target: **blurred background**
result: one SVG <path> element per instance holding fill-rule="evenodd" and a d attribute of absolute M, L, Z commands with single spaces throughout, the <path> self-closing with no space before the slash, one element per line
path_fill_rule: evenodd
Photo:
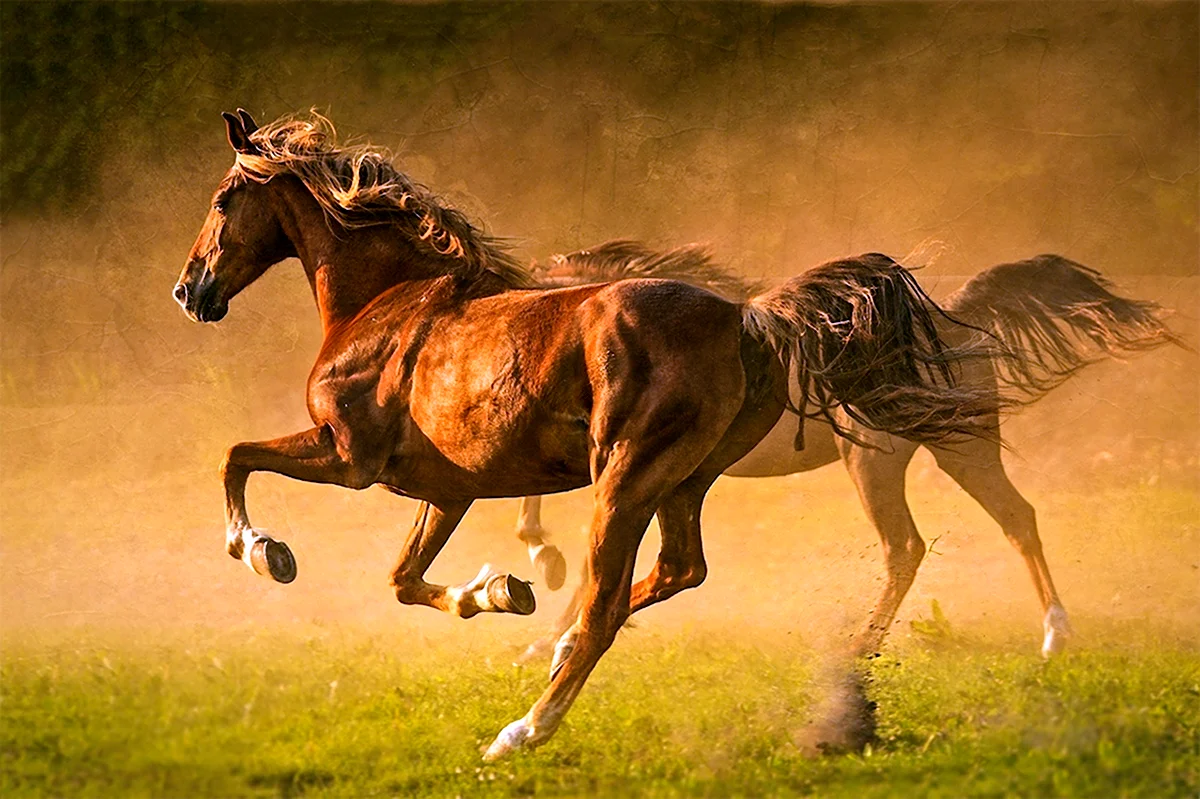
<path fill-rule="evenodd" d="M 219 179 L 233 162 L 219 114 L 243 106 L 261 122 L 316 107 L 348 137 L 391 149 L 402 168 L 530 259 L 624 237 L 664 246 L 706 241 L 721 262 L 750 277 L 779 280 L 829 258 L 873 250 L 900 256 L 933 239 L 946 249 L 919 277 L 936 298 L 989 265 L 1053 251 L 1103 271 L 1125 295 L 1161 301 L 1191 346 L 1200 341 L 1200 235 L 1198 231 L 1200 29 L 1197 3 L 1042 2 L 827 4 L 679 3 L 6 3 L 0 4 L 0 458 L 0 627 L 5 636 L 34 637 L 56 630 L 155 631 L 263 623 L 306 630 L 368 623 L 435 636 L 483 629 L 528 635 L 543 621 L 500 617 L 467 623 L 396 605 L 386 581 L 414 507 L 377 489 L 357 493 L 258 475 L 250 483 L 251 518 L 294 547 L 301 577 L 289 587 L 258 580 L 224 554 L 219 460 L 230 443 L 277 436 L 308 427 L 302 388 L 320 341 L 318 318 L 298 264 L 286 261 L 238 298 L 219 327 L 189 323 L 169 296 Z M 1196 353 L 1172 348 L 1122 363 L 1101 362 L 1007 425 L 1014 481 L 1039 508 L 1047 551 L 1068 608 L 1096 618 L 1157 619 L 1194 637 L 1200 596 L 1200 375 Z M 839 465 L 816 474 L 760 481 L 721 480 L 706 508 L 710 583 L 647 616 L 655 620 L 777 624 L 818 636 L 851 630 L 874 601 L 882 568 L 878 544 Z M 938 598 L 955 620 L 994 618 L 1017 623 L 1035 648 L 1039 613 L 1023 565 L 988 518 L 920 455 L 909 492 L 927 541 L 941 537 L 905 609 L 907 619 Z M 529 578 L 524 552 L 512 535 L 516 501 L 479 502 L 431 574 L 443 582 L 467 580 L 485 559 Z M 547 501 L 547 519 L 574 568 L 580 558 L 587 492 Z M 547 618 L 563 600 L 540 591 Z"/>

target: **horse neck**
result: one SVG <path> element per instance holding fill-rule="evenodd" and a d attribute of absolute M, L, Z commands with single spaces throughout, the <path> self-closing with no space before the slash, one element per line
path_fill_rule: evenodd
<path fill-rule="evenodd" d="M 402 286 L 401 290 L 421 294 L 431 283 L 449 274 L 442 260 L 425 254 L 422 247 L 392 225 L 380 225 L 363 228 L 347 229 L 329 221 L 320 206 L 299 180 L 271 181 L 279 187 L 277 195 L 281 201 L 279 216 L 281 224 L 303 266 L 315 298 L 325 332 L 357 316 L 367 305 L 386 291 Z"/>

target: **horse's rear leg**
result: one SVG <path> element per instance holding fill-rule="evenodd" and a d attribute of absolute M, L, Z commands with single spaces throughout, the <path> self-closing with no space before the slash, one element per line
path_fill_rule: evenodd
<path fill-rule="evenodd" d="M 635 613 L 651 605 L 665 600 L 684 590 L 697 587 L 705 580 L 707 573 L 700 526 L 700 515 L 704 496 L 713 480 L 697 478 L 686 482 L 666 497 L 657 512 L 660 526 L 662 544 L 654 567 L 648 576 L 634 585 L 631 594 L 631 613 Z"/>
<path fill-rule="evenodd" d="M 565 633 L 556 650 L 550 685 L 525 716 L 504 728 L 487 751 L 486 759 L 493 760 L 521 747 L 538 745 L 553 734 L 599 660 L 631 613 L 632 575 L 639 545 L 653 513 L 668 500 L 676 486 L 692 474 L 715 446 L 734 415 L 731 402 L 699 408 L 690 424 L 685 427 L 666 414 L 679 406 L 666 402 L 639 413 L 629 413 L 621 429 L 608 431 L 600 440 L 617 442 L 596 447 L 592 454 L 592 473 L 597 476 L 587 564 L 587 582 L 577 622 Z M 699 499 L 705 493 L 701 489 L 693 502 L 698 520 Z M 665 528 L 663 540 L 674 539 Z"/>
<path fill-rule="evenodd" d="M 540 520 L 542 496 L 529 496 L 521 499 L 517 525 L 517 538 L 527 545 L 529 559 L 541 576 L 549 590 L 556 591 L 562 587 L 565 582 L 567 569 L 565 558 L 557 547 L 547 542 L 549 537 Z"/>
<path fill-rule="evenodd" d="M 703 553 L 701 530 L 699 522 L 703 498 L 713 480 L 694 478 L 673 491 L 664 499 L 657 512 L 660 525 L 662 543 L 658 557 L 650 575 L 633 585 L 630 596 L 630 615 L 651 605 L 665 600 L 684 590 L 699 586 L 706 577 L 707 569 Z M 572 625 L 576 620 L 584 589 L 582 584 L 556 624 L 558 634 L 554 639 L 543 638 L 526 650 L 525 657 L 531 657 L 543 651 L 544 644 L 556 641 L 550 672 L 551 681 L 573 650 L 578 632 Z M 632 626 L 632 619 L 625 623 Z"/>
<path fill-rule="evenodd" d="M 1037 527 L 1035 509 L 1014 487 L 1004 469 L 998 444 L 981 440 L 973 440 L 953 450 L 933 450 L 938 465 L 984 508 L 1001 527 L 1005 535 L 1026 561 L 1042 606 L 1044 635 L 1042 653 L 1047 658 L 1063 649 L 1071 631 L 1067 614 L 1057 594 L 1044 554 Z"/>
<path fill-rule="evenodd" d="M 913 520 L 905 496 L 905 471 L 917 446 L 905 441 L 892 438 L 878 443 L 887 449 L 872 449 L 841 443 L 843 458 L 870 521 L 880 535 L 887 572 L 885 587 L 865 627 L 856 638 L 854 652 L 856 656 L 873 654 L 879 650 L 901 604 L 912 584 L 926 549 Z"/>
<path fill-rule="evenodd" d="M 685 590 L 699 586 L 705 579 L 707 572 L 703 551 L 699 520 L 703 497 L 712 480 L 694 483 L 690 481 L 679 487 L 664 500 L 657 513 L 660 526 L 662 543 L 658 557 L 650 575 L 636 583 L 631 590 L 630 613 L 634 613 Z M 524 663 L 554 648 L 555 655 L 551 668 L 551 680 L 573 645 L 572 637 L 564 637 L 577 620 L 586 584 L 587 572 L 585 564 L 583 577 L 570 602 L 547 633 L 532 643 L 517 660 Z"/>
<path fill-rule="evenodd" d="M 598 498 L 592 528 L 592 544 L 587 561 L 589 578 L 577 622 L 563 638 L 570 641 L 569 653 L 560 660 L 556 652 L 557 668 L 550 685 L 524 717 L 506 726 L 487 750 L 485 760 L 495 760 L 518 748 L 538 745 L 553 734 L 602 655 L 610 646 L 629 613 L 629 602 L 632 574 L 638 546 L 650 519 L 652 508 L 644 506 L 620 508 L 618 504 L 601 503 Z"/>

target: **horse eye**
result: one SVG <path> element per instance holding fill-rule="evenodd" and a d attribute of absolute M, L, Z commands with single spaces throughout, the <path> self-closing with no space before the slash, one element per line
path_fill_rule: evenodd
<path fill-rule="evenodd" d="M 226 206 L 226 200 L 222 198 L 214 202 L 213 207 L 217 212 L 224 213 Z"/>

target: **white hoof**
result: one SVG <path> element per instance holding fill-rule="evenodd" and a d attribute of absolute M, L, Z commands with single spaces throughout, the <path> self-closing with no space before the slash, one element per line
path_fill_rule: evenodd
<path fill-rule="evenodd" d="M 1072 631 L 1066 611 L 1060 606 L 1052 606 L 1044 618 L 1044 638 L 1042 648 L 1042 657 L 1048 659 L 1060 653 L 1065 648 L 1067 640 L 1071 636 Z"/>
<path fill-rule="evenodd" d="M 495 761 L 526 745 L 533 737 L 533 729 L 523 718 L 507 725 L 498 735 L 486 752 L 483 759 L 488 762 Z"/>

